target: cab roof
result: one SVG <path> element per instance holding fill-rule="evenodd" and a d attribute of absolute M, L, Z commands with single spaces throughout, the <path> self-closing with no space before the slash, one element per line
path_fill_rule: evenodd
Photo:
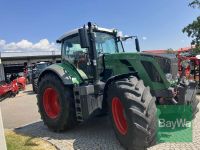
<path fill-rule="evenodd" d="M 68 32 L 67 32 L 64 34 L 59 38 L 58 38 L 56 42 L 59 43 L 67 37 L 78 33 L 78 30 L 83 28 L 82 26 L 81 28 L 77 28 Z M 100 27 L 96 27 L 95 25 L 95 31 L 101 31 L 110 33 L 114 33 L 112 32 L 116 29 L 109 29 Z M 88 28 L 87 25 L 86 28 Z"/>

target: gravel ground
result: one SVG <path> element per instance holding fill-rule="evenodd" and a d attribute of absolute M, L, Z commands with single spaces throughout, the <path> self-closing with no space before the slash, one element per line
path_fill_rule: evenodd
<path fill-rule="evenodd" d="M 73 129 L 63 133 L 55 133 L 48 130 L 46 126 L 44 126 L 42 121 L 27 125 L 23 127 L 15 129 L 16 132 L 27 135 L 40 137 L 50 142 L 55 145 L 58 149 L 63 150 L 74 150 L 72 149 L 78 150 L 76 149 L 83 150 L 97 150 L 101 149 L 110 150 L 124 150 L 116 139 L 113 131 L 108 117 L 98 117 L 100 118 L 95 118 L 83 124 L 78 126 Z M 200 150 L 200 124 L 199 126 L 200 118 L 200 113 L 198 113 L 193 123 L 193 142 L 191 143 L 165 143 L 159 144 L 148 149 L 151 150 Z"/>

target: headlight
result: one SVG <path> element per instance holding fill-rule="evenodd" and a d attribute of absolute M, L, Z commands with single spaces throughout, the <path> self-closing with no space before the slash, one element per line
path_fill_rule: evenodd
<path fill-rule="evenodd" d="M 166 75 L 166 79 L 169 81 L 173 80 L 172 79 L 172 74 L 168 73 Z"/>

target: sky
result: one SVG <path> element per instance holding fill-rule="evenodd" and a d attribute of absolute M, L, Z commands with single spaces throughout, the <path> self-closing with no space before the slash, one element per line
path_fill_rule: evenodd
<path fill-rule="evenodd" d="M 71 1 L 67 0 L 34 0 L 30 1 L 26 0 L 0 0 L 0 51 L 7 51 L 36 50 L 40 51 L 47 50 L 54 50 L 58 48 L 55 42 L 62 34 L 75 28 L 81 27 L 89 21 L 93 22 L 100 26 L 108 28 L 115 28 L 123 32 L 124 35 L 137 35 L 140 41 L 140 46 L 142 50 L 169 49 L 169 48 L 176 49 L 183 47 L 189 46 L 191 39 L 181 32 L 183 28 L 194 20 L 200 14 L 199 10 L 188 7 L 189 0 L 126 0 L 122 1 L 116 0 L 75 0 Z"/>

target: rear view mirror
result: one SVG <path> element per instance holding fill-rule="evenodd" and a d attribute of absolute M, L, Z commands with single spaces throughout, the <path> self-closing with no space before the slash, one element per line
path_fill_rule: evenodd
<path fill-rule="evenodd" d="M 135 41 L 135 45 L 137 52 L 140 52 L 140 47 L 138 38 L 136 38 Z"/>
<path fill-rule="evenodd" d="M 84 27 L 78 30 L 80 39 L 80 44 L 82 48 L 89 48 L 90 47 L 88 33 L 87 34 L 87 29 Z"/>

